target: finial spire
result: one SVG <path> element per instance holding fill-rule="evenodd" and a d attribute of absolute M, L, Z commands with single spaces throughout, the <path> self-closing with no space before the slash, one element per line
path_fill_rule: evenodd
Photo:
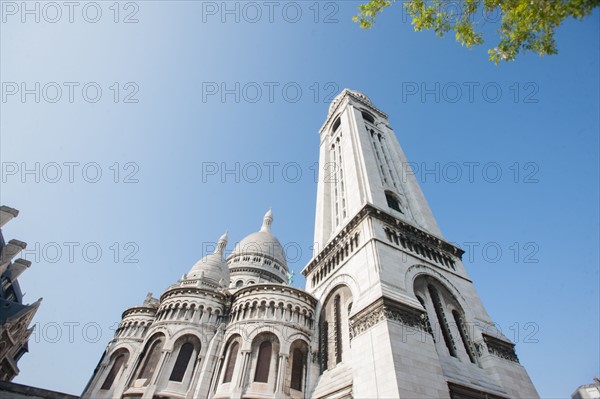
<path fill-rule="evenodd" d="M 228 231 L 226 231 L 219 239 L 217 243 L 217 246 L 214 252 L 214 254 L 218 254 L 223 255 L 224 252 L 228 241 Z"/>
<path fill-rule="evenodd" d="M 271 227 L 273 220 L 272 211 L 270 207 L 269 209 L 265 215 L 264 214 L 263 222 L 262 226 L 260 230 L 262 232 L 269 232 L 271 231 Z"/>

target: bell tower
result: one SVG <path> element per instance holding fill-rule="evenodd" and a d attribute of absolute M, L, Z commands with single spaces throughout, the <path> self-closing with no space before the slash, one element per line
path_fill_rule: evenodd
<path fill-rule="evenodd" d="M 313 258 L 303 270 L 307 283 L 307 291 L 319 299 L 318 321 L 318 371 L 312 398 L 353 397 L 526 398 L 539 397 L 526 371 L 520 364 L 514 350 L 514 344 L 495 329 L 461 261 L 463 251 L 444 239 L 432 213 L 385 114 L 374 106 L 370 99 L 362 93 L 346 89 L 333 100 L 326 120 L 320 131 L 320 159 Z"/>
<path fill-rule="evenodd" d="M 330 107 L 327 119 L 321 129 L 320 142 L 320 176 L 318 184 L 315 242 L 321 247 L 345 225 L 347 221 L 367 204 L 387 212 L 424 230 L 437 235 L 441 234 L 430 209 L 416 180 L 410 170 L 405 156 L 389 124 L 387 115 L 375 107 L 365 94 L 346 89 L 334 99 Z"/>

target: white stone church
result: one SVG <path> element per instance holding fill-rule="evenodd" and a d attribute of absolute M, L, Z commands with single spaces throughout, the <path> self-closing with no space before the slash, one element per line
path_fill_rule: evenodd
<path fill-rule="evenodd" d="M 83 398 L 265 398 L 538 398 L 536 389 L 516 356 L 513 343 L 495 329 L 462 262 L 463 251 L 444 239 L 417 181 L 408 170 L 408 162 L 384 113 L 375 107 L 366 95 L 346 89 L 334 99 L 320 134 L 320 168 L 317 194 L 314 256 L 301 272 L 306 278 L 306 290 L 290 287 L 285 252 L 272 231 L 273 216 L 270 210 L 264 217 L 261 228 L 240 241 L 228 258 L 224 259 L 228 236 L 220 237 L 215 252 L 201 259 L 179 281 L 167 288 L 158 300 L 149 295 L 142 305 L 125 310 L 120 323 L 83 394 Z"/>

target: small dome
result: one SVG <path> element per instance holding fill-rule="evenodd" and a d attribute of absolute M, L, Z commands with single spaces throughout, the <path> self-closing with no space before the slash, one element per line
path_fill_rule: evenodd
<path fill-rule="evenodd" d="M 260 231 L 250 234 L 240 241 L 235 247 L 232 253 L 227 259 L 231 259 L 238 256 L 248 255 L 249 256 L 263 256 L 276 260 L 287 272 L 287 263 L 284 250 L 278 239 L 271 233 L 271 226 L 273 219 L 272 212 L 270 209 L 265 215 L 263 219 L 263 223 Z"/>
<path fill-rule="evenodd" d="M 350 93 L 364 102 L 369 105 L 373 105 L 370 99 L 364 94 L 354 90 L 348 89 L 344 89 L 341 93 L 336 96 L 331 103 L 329 109 L 329 114 L 331 114 L 336 106 L 341 100 L 346 93 Z"/>
<path fill-rule="evenodd" d="M 207 255 L 194 264 L 190 271 L 185 278 L 188 279 L 202 279 L 226 288 L 229 283 L 229 269 L 223 257 L 224 251 L 227 244 L 227 232 L 218 240 L 217 247 L 213 254 Z"/>

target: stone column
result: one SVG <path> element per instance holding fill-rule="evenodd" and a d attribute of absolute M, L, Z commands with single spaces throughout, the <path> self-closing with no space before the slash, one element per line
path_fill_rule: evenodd
<path fill-rule="evenodd" d="M 278 365 L 277 378 L 275 388 L 276 397 L 283 396 L 285 384 L 285 380 L 287 369 L 287 364 L 288 354 L 279 353 L 279 360 Z"/>
<path fill-rule="evenodd" d="M 251 350 L 240 350 L 240 355 L 242 356 L 241 363 L 242 366 L 238 373 L 236 384 L 236 388 L 241 389 L 243 388 L 247 377 L 249 366 L 251 354 Z"/>
<path fill-rule="evenodd" d="M 306 398 L 309 394 L 308 390 L 312 383 L 312 367 L 313 359 L 311 347 L 309 345 L 308 349 L 308 353 L 306 355 L 306 359 L 305 368 L 303 371 L 304 375 L 303 384 L 303 394 Z"/>
<path fill-rule="evenodd" d="M 224 370 L 221 369 L 224 360 L 224 356 L 220 356 L 217 361 L 216 366 L 214 370 L 214 374 L 209 389 L 209 394 L 212 396 L 215 392 L 219 384 L 219 380 L 220 380 L 223 374 Z M 221 373 L 218 373 L 220 369 Z"/>
<path fill-rule="evenodd" d="M 129 367 L 129 374 L 123 374 L 123 380 L 122 378 L 123 386 L 123 391 L 125 391 L 129 385 L 135 381 L 135 376 L 134 374 L 137 370 L 141 361 L 142 361 L 141 354 L 143 350 L 143 345 L 140 345 L 134 352 L 130 354 L 130 357 L 126 364 L 132 363 L 125 366 Z"/>
<path fill-rule="evenodd" d="M 152 377 L 149 385 L 156 384 L 158 384 L 158 382 L 162 374 L 163 369 L 166 363 L 170 357 L 171 353 L 170 351 L 163 351 L 163 352 Z"/>
<path fill-rule="evenodd" d="M 121 397 L 126 388 L 126 383 L 130 374 L 131 368 L 129 363 L 132 359 L 128 359 L 123 365 L 114 382 L 113 381 L 114 386 L 113 395 L 116 397 Z"/>

